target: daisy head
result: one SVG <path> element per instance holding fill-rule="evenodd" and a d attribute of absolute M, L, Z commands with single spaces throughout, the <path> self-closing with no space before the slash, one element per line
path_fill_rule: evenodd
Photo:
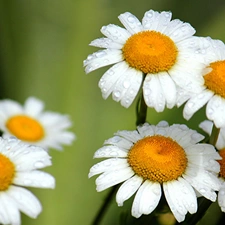
<path fill-rule="evenodd" d="M 218 161 L 220 165 L 220 167 L 219 178 L 221 182 L 221 186 L 218 195 L 218 203 L 221 208 L 222 211 L 225 212 L 225 127 L 220 129 L 219 135 L 215 146 L 218 150 L 218 152 L 221 157 L 220 161 L 219 159 Z M 213 123 L 210 121 L 206 120 L 201 123 L 200 123 L 199 127 L 204 130 L 204 131 L 210 135 L 211 135 L 212 131 Z"/>
<path fill-rule="evenodd" d="M 134 131 L 118 131 L 113 138 L 106 140 L 103 147 L 96 151 L 94 158 L 109 158 L 93 166 L 90 170 L 89 178 L 97 174 L 102 174 L 96 179 L 97 191 L 101 191 L 117 184 L 122 183 L 116 195 L 116 200 L 119 206 L 122 206 L 124 201 L 130 198 L 136 191 L 132 207 L 132 215 L 137 218 L 144 214 L 149 214 L 157 207 L 163 191 L 170 209 L 178 221 L 183 221 L 187 212 L 195 213 L 197 209 L 197 203 L 196 190 L 206 198 L 212 201 L 216 201 L 216 195 L 215 190 L 219 189 L 220 184 L 216 175 L 219 171 L 219 164 L 216 160 L 220 158 L 212 145 L 197 143 L 204 138 L 195 131 L 190 129 L 185 125 L 181 125 L 177 124 L 170 126 L 164 121 L 155 126 L 147 124 L 140 126 Z"/>
<path fill-rule="evenodd" d="M 46 149 L 50 148 L 54 148 L 59 150 L 63 149 L 61 145 L 65 144 L 67 145 L 71 144 L 75 137 L 75 135 L 71 132 L 65 130 L 71 126 L 71 122 L 67 115 L 62 115 L 58 113 L 53 112 L 43 111 L 44 103 L 38 99 L 33 97 L 29 97 L 25 102 L 24 106 L 12 100 L 4 100 L 0 101 L 0 129 L 3 133 L 4 137 L 14 136 L 23 141 L 27 143 L 33 144 L 37 145 Z"/>
<path fill-rule="evenodd" d="M 11 137 L 6 139 L 0 138 L 0 224 L 20 225 L 21 221 L 20 216 L 20 211 L 24 213 L 32 218 L 36 218 L 42 209 L 41 205 L 38 199 L 29 191 L 22 186 L 44 188 L 54 188 L 55 184 L 54 178 L 50 175 L 46 173 L 38 170 L 51 165 L 50 157 L 46 151 L 40 147 L 28 145 L 22 142 L 15 138 Z"/>
<path fill-rule="evenodd" d="M 212 120 L 217 128 L 225 127 L 225 46 L 223 42 L 219 40 L 213 40 L 210 38 L 201 38 L 208 46 L 206 54 L 203 61 L 204 67 L 201 72 L 204 79 L 202 83 L 198 83 L 198 88 L 199 90 L 197 94 L 191 96 L 185 105 L 183 113 L 185 119 L 190 119 L 195 112 L 205 105 L 206 105 L 206 115 L 209 120 Z"/>
<path fill-rule="evenodd" d="M 135 16 L 128 12 L 121 14 L 119 19 L 125 28 L 110 24 L 102 27 L 101 31 L 106 37 L 97 39 L 91 42 L 90 45 L 106 49 L 95 52 L 88 56 L 84 63 L 86 73 L 108 65 L 116 64 L 109 68 L 99 81 L 99 86 L 105 99 L 112 93 L 112 96 L 115 101 L 120 101 L 122 106 L 129 107 L 133 101 L 142 85 L 144 98 L 147 106 L 152 107 L 159 112 L 163 111 L 165 106 L 172 108 L 176 102 L 177 85 L 188 89 L 195 89 L 192 85 L 192 79 L 202 79 L 197 76 L 202 65 L 199 62 L 199 56 L 201 59 L 202 51 L 198 44 L 197 37 L 193 37 L 195 30 L 189 23 L 185 23 L 177 19 L 171 20 L 172 15 L 171 12 L 158 12 L 151 10 L 146 12 L 141 22 Z"/>

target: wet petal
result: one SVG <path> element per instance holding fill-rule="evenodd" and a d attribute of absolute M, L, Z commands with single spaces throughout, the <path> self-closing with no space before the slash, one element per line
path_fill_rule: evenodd
<path fill-rule="evenodd" d="M 142 31 L 143 29 L 141 22 L 132 14 L 128 12 L 122 14 L 118 17 L 121 22 L 128 31 L 132 34 Z"/>
<path fill-rule="evenodd" d="M 144 98 L 147 105 L 149 107 L 156 108 L 154 109 L 158 112 L 162 112 L 164 110 L 165 106 L 165 98 L 160 82 L 158 77 L 161 75 L 152 75 L 148 74 L 145 79 L 144 82 L 143 88 L 144 92 Z"/>
<path fill-rule="evenodd" d="M 124 60 L 123 59 L 121 51 L 116 49 L 108 49 L 104 50 L 101 50 L 94 53 L 88 56 L 86 60 L 84 60 L 85 72 L 88 73 L 89 73 L 99 68 L 116 63 L 117 63 Z"/>
<path fill-rule="evenodd" d="M 101 32 L 107 37 L 115 42 L 121 44 L 119 45 L 123 45 L 130 36 L 130 34 L 127 30 L 116 25 L 110 24 L 111 25 L 104 26 L 102 27 Z M 111 49 L 111 46 L 110 47 Z"/>
<path fill-rule="evenodd" d="M 151 213 L 157 206 L 159 202 L 161 195 L 161 188 L 159 183 L 148 181 L 150 180 L 146 180 L 141 186 L 135 196 L 132 207 L 132 215 L 137 218 L 141 216 L 143 214 L 147 215 Z"/>
<path fill-rule="evenodd" d="M 118 205 L 118 206 L 122 206 L 124 201 L 126 201 L 128 199 L 137 191 L 141 184 L 143 180 L 142 178 L 136 175 L 135 175 L 123 183 L 120 187 L 116 195 L 116 201 Z"/>

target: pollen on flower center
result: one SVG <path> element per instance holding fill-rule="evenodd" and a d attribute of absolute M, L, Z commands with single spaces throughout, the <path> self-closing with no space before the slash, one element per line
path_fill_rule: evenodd
<path fill-rule="evenodd" d="M 146 74 L 149 73 L 156 73 L 164 71 L 168 71 L 175 63 L 177 58 L 178 52 L 177 48 L 174 42 L 167 36 L 159 32 L 153 31 L 142 31 L 131 36 L 126 42 L 122 49 L 124 60 L 132 67 L 136 69 L 141 71 Z"/>
<path fill-rule="evenodd" d="M 221 97 L 225 98 L 225 60 L 221 60 L 223 61 L 217 61 L 210 64 L 209 68 L 213 69 L 210 72 L 204 76 L 205 84 L 205 86 L 216 94 L 221 96 Z"/>
<path fill-rule="evenodd" d="M 13 163 L 4 155 L 0 153 L 0 191 L 4 191 L 8 189 L 8 188 L 12 183 L 15 173 L 15 167 Z"/>
<path fill-rule="evenodd" d="M 36 120 L 25 115 L 17 115 L 8 119 L 7 123 L 6 121 L 6 126 L 7 128 L 10 132 L 11 133 L 19 139 L 26 141 L 34 142 L 39 140 L 43 138 L 44 134 L 44 130 L 41 124 Z"/>
<path fill-rule="evenodd" d="M 185 152 L 183 148 L 176 142 L 170 138 L 159 135 L 154 136 L 146 137 L 134 144 L 128 154 L 128 162 L 133 170 L 137 174 L 145 179 L 149 179 L 149 180 L 161 183 L 177 179 L 179 177 L 183 174 L 187 166 L 187 160 Z"/>
<path fill-rule="evenodd" d="M 219 151 L 218 152 L 222 158 L 223 159 L 219 160 L 218 161 L 220 165 L 220 174 L 219 172 L 220 177 L 224 178 L 225 180 L 225 148 Z"/>

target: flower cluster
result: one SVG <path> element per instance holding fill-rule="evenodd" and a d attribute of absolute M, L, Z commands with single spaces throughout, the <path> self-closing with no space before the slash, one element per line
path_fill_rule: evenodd
<path fill-rule="evenodd" d="M 0 137 L 0 224 L 6 224 L 19 225 L 21 222 L 20 215 L 20 211 L 33 218 L 36 218 L 42 209 L 40 202 L 31 192 L 23 187 L 54 188 L 55 186 L 55 179 L 47 173 L 39 170 L 51 165 L 51 158 L 48 153 L 49 148 L 52 148 L 60 150 L 62 149 L 62 144 L 70 145 L 76 136 L 71 132 L 65 130 L 71 126 L 71 123 L 68 116 L 52 112 L 43 112 L 44 105 L 42 101 L 33 97 L 29 97 L 26 101 L 24 106 L 12 100 L 0 100 L 0 129 L 2 133 L 2 137 Z"/>
<path fill-rule="evenodd" d="M 105 48 L 88 56 L 84 62 L 85 72 L 88 73 L 104 66 L 112 65 L 104 74 L 98 83 L 105 100 L 112 93 L 112 98 L 127 109 L 139 94 L 139 111 L 137 115 L 138 127 L 132 131 L 119 131 L 111 138 L 104 142 L 104 146 L 95 152 L 94 158 L 109 158 L 91 167 L 89 177 L 100 174 L 96 180 L 97 192 L 122 183 L 116 194 L 116 200 L 119 206 L 123 206 L 123 202 L 135 194 L 132 207 L 131 214 L 137 218 L 144 214 L 148 215 L 154 211 L 159 203 L 163 192 L 167 203 L 171 211 L 178 222 L 182 222 L 188 212 L 193 215 L 198 209 L 197 199 L 201 197 L 216 202 L 218 193 L 218 203 L 222 211 L 225 212 L 225 71 L 225 44 L 219 40 L 214 40 L 209 37 L 200 37 L 194 36 L 196 30 L 189 24 L 176 19 L 172 20 L 172 12 L 158 12 L 151 10 L 145 13 L 141 22 L 135 16 L 128 12 L 122 14 L 118 17 L 124 28 L 112 24 L 102 27 L 101 31 L 104 37 L 93 41 L 89 44 L 96 47 Z M 151 125 L 146 122 L 146 115 L 140 120 L 139 116 L 147 113 L 147 107 L 154 108 L 157 112 L 161 112 L 166 108 L 179 107 L 184 104 L 183 117 L 188 121 L 201 107 L 206 106 L 206 121 L 200 124 L 201 128 L 209 134 L 209 142 L 205 141 L 204 136 L 182 124 L 169 125 L 165 120 L 156 125 Z"/>

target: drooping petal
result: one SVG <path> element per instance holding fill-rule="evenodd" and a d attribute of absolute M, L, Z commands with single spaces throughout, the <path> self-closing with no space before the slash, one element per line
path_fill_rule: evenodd
<path fill-rule="evenodd" d="M 135 175 L 123 183 L 120 187 L 116 195 L 116 201 L 118 205 L 118 206 L 122 206 L 124 201 L 125 201 L 131 197 L 138 189 L 142 183 L 143 179 L 144 178 L 138 177 L 140 176 Z"/>

